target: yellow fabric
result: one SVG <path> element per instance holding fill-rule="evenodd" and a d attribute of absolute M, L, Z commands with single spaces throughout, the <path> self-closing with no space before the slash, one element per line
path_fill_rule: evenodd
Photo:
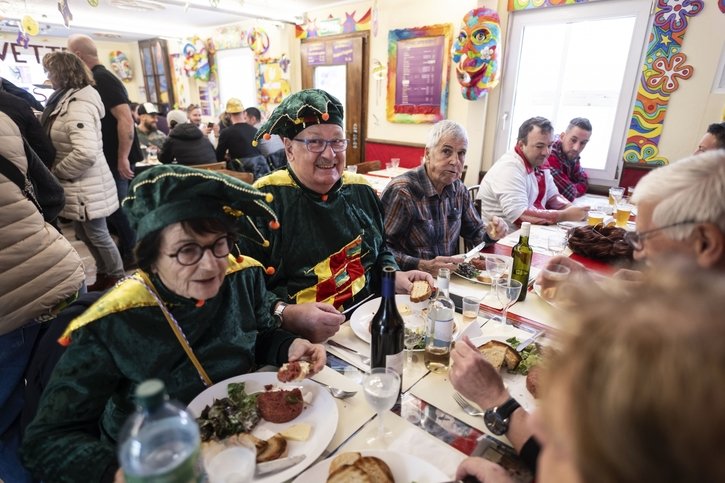
<path fill-rule="evenodd" d="M 295 181 L 291 177 L 287 169 L 285 169 L 275 171 L 268 175 L 263 177 L 256 181 L 253 185 L 254 188 L 261 189 L 266 186 L 296 186 Z"/>

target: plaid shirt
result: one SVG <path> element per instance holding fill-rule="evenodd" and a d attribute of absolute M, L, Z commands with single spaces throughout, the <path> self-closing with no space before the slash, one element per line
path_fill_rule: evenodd
<path fill-rule="evenodd" d="M 551 153 L 547 161 L 552 176 L 560 194 L 571 201 L 585 194 L 588 186 L 588 176 L 582 168 L 578 157 L 572 161 L 569 161 L 561 148 L 561 140 L 557 140 L 552 144 Z"/>
<path fill-rule="evenodd" d="M 426 172 L 425 167 L 421 166 L 393 179 L 382 193 L 382 202 L 385 212 L 385 236 L 387 245 L 394 255 L 401 269 L 406 270 L 417 269 L 420 258 L 427 260 L 440 256 L 451 256 L 458 253 L 459 236 L 476 245 L 484 240 L 491 241 L 485 231 L 485 226 L 479 214 L 474 207 L 466 186 L 459 180 L 445 187 L 440 196 L 436 191 Z"/>

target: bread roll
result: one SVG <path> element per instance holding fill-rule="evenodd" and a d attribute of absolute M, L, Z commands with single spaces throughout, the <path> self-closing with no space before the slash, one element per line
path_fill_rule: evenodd
<path fill-rule="evenodd" d="M 432 289 L 426 280 L 421 281 L 417 281 L 413 282 L 413 286 L 410 295 L 410 299 L 412 303 L 417 303 L 422 302 L 426 300 L 430 297 L 432 293 Z"/>

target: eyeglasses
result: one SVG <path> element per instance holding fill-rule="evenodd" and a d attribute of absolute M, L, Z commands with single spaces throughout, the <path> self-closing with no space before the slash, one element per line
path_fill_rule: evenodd
<path fill-rule="evenodd" d="M 687 221 L 679 222 L 649 230 L 640 233 L 636 231 L 630 232 L 625 232 L 624 239 L 635 251 L 639 251 L 643 249 L 643 242 L 653 234 L 660 231 L 678 226 L 698 223 L 697 221 Z"/>
<path fill-rule="evenodd" d="M 210 250 L 216 258 L 224 258 L 230 254 L 233 243 L 233 239 L 228 234 L 217 239 L 212 243 L 206 246 L 202 246 L 196 243 L 191 243 L 183 245 L 177 252 L 168 256 L 177 260 L 180 265 L 189 266 L 196 264 L 201 260 L 206 250 Z"/>
<path fill-rule="evenodd" d="M 346 150 L 348 143 L 348 139 L 334 139 L 328 140 L 316 138 L 312 138 L 310 139 L 293 139 L 293 141 L 301 142 L 305 144 L 308 151 L 315 153 L 321 153 L 325 151 L 328 145 L 332 147 L 333 152 L 338 153 Z"/>

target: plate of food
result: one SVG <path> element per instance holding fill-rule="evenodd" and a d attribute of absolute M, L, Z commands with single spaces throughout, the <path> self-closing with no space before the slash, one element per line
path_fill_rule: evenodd
<path fill-rule="evenodd" d="M 507 273 L 512 263 L 512 258 L 507 256 L 494 255 L 490 254 L 479 254 L 468 262 L 460 263 L 456 271 L 452 272 L 457 276 L 463 278 L 472 282 L 491 286 L 492 278 L 486 268 L 486 258 L 489 257 L 500 260 L 504 263 L 506 267 L 504 271 Z"/>
<path fill-rule="evenodd" d="M 257 451 L 257 463 L 272 461 L 286 457 L 305 456 L 299 463 L 278 472 L 256 477 L 251 481 L 269 483 L 286 481 L 298 474 L 314 462 L 329 444 L 336 430 L 338 419 L 338 410 L 333 398 L 323 387 L 308 379 L 296 380 L 286 383 L 280 382 L 276 372 L 257 372 L 234 377 L 215 384 L 201 393 L 189 403 L 188 409 L 197 419 L 202 437 L 202 458 L 206 464 L 218 453 L 232 446 L 255 446 Z"/>
<path fill-rule="evenodd" d="M 352 481 L 373 481 L 377 483 L 409 482 L 424 483 L 433 483 L 450 480 L 449 476 L 427 461 L 408 454 L 381 450 L 364 450 L 359 452 L 345 452 L 331 458 L 326 459 L 311 467 L 295 479 L 292 483 L 312 483 L 325 482 L 338 483 Z"/>
<path fill-rule="evenodd" d="M 405 294 L 398 294 L 396 297 L 396 304 L 399 312 L 404 321 L 406 330 L 424 332 L 428 302 L 427 299 L 423 301 L 415 303 L 411 302 L 410 296 Z M 369 344 L 371 340 L 370 331 L 370 325 L 375 314 L 380 306 L 381 298 L 379 297 L 370 300 L 359 307 L 354 311 L 350 318 L 350 326 L 357 337 Z M 420 342 L 420 349 L 423 349 L 423 342 Z M 417 345 L 414 349 L 419 349 Z"/>

